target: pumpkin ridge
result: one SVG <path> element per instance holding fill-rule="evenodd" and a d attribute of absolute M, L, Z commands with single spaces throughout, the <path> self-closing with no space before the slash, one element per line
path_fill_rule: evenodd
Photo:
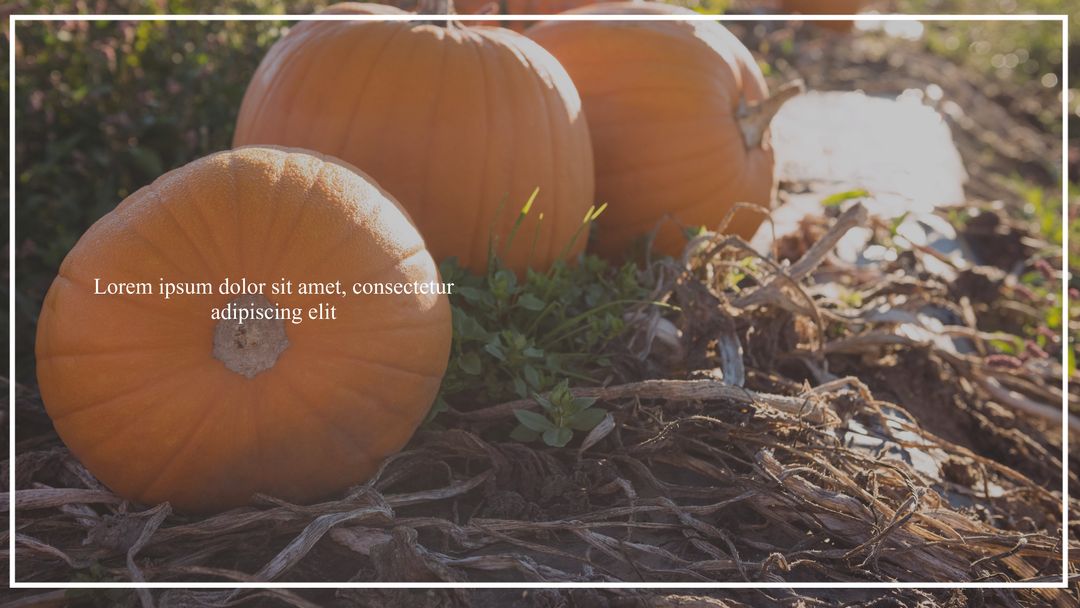
<path fill-rule="evenodd" d="M 325 428 L 330 430 L 330 434 L 334 437 L 340 451 L 344 454 L 349 454 L 354 452 L 351 447 L 359 443 L 354 435 L 345 431 L 345 426 L 334 420 L 336 416 L 317 407 L 311 406 L 312 400 L 297 385 L 294 378 L 286 372 L 283 376 L 283 387 L 295 397 L 299 402 L 307 405 L 303 411 L 312 416 Z M 375 407 L 367 406 L 370 411 L 388 410 L 390 404 L 381 403 L 369 396 L 362 395 L 354 388 L 346 384 L 340 384 L 336 388 L 356 397 L 360 397 L 359 401 L 363 402 L 374 403 Z M 392 409 L 388 412 L 392 415 L 396 413 Z M 341 450 L 344 445 L 345 450 Z"/>
<path fill-rule="evenodd" d="M 317 70 L 312 69 L 313 59 L 305 53 L 296 53 L 298 67 L 304 68 L 300 79 L 299 86 L 294 87 L 292 93 L 286 105 L 287 111 L 283 114 L 288 117 L 280 128 L 288 143 L 292 123 L 290 119 L 294 114 L 294 110 L 298 100 L 305 89 L 304 86 L 311 77 Z M 280 77 L 271 87 L 269 91 L 272 94 L 281 81 Z M 309 38 L 315 35 L 315 28 L 308 28 L 310 33 L 305 32 Z M 270 97 L 265 95 L 264 100 Z M 298 41 L 297 46 L 301 46 Z"/>
<path fill-rule="evenodd" d="M 687 161 L 700 158 L 706 155 L 711 156 L 723 151 L 724 147 L 724 143 L 711 142 L 709 145 L 679 157 L 644 163 L 637 167 L 620 167 L 617 169 L 610 169 L 602 171 L 597 170 L 596 174 L 605 177 L 617 177 L 629 174 L 632 175 L 638 175 L 647 170 L 664 171 L 667 165 L 673 165 L 677 166 L 682 165 Z"/>
<path fill-rule="evenodd" d="M 283 73 L 292 68 L 294 63 L 298 61 L 301 56 L 299 53 L 292 56 L 287 56 L 287 62 L 279 69 Z M 264 107 L 269 96 L 265 96 L 258 100 L 258 106 L 252 109 L 253 115 L 257 117 L 261 116 Z M 297 32 L 293 44 L 298 44 L 309 36 L 310 27 L 309 29 Z M 288 40 L 289 36 L 285 36 L 282 40 L 283 46 L 281 50 L 283 54 L 291 45 Z M 245 125 L 239 124 L 234 135 L 234 143 L 245 126 Z M 247 91 L 245 91 L 245 95 L 241 102 L 241 106 L 240 110 L 242 111 L 247 101 Z M 273 53 L 276 49 L 272 47 L 268 54 Z M 300 26 L 296 26 L 293 31 L 295 32 Z"/>
<path fill-rule="evenodd" d="M 377 334 L 384 333 L 388 331 L 415 330 L 419 330 L 434 325 L 445 325 L 443 318 L 437 320 L 431 320 L 423 323 L 413 324 L 388 325 L 380 324 L 376 327 L 368 329 L 365 333 L 370 334 Z"/>
<path fill-rule="evenodd" d="M 205 365 L 203 361 L 197 361 L 189 365 L 170 369 L 163 373 L 138 384 L 123 392 L 110 395 L 104 399 L 100 399 L 88 404 L 83 404 L 74 409 L 67 409 L 62 412 L 49 414 L 54 423 L 58 423 L 72 415 L 84 413 L 132 396 L 146 389 L 155 387 L 164 379 L 178 373 Z"/>
<path fill-rule="evenodd" d="M 376 335 L 390 331 L 401 331 L 422 330 L 429 327 L 437 325 L 445 325 L 445 319 L 435 319 L 423 323 L 413 324 L 385 325 L 380 323 L 376 326 L 361 326 L 362 335 Z M 310 331 L 306 334 L 313 337 L 326 335 L 326 333 L 321 331 Z M 331 331 L 328 327 L 327 331 Z"/>
<path fill-rule="evenodd" d="M 379 397 L 372 394 L 365 394 L 361 393 L 353 386 L 346 384 L 339 384 L 335 387 L 357 398 L 346 402 L 350 407 L 355 407 L 354 404 L 358 403 L 371 410 L 390 414 L 400 420 L 404 414 L 398 411 L 397 404 L 393 398 L 388 399 Z M 332 417 L 330 413 L 322 412 L 321 420 Z M 425 382 L 429 382 L 436 379 L 433 377 L 424 377 Z M 313 372 L 316 374 L 326 368 L 320 367 Z M 417 417 L 422 419 L 426 411 Z M 437 382 L 434 388 L 438 389 Z"/>
<path fill-rule="evenodd" d="M 133 495 L 143 497 L 148 496 L 153 491 L 155 486 L 165 479 L 178 462 L 186 461 L 187 451 L 191 449 L 194 440 L 212 417 L 209 413 L 218 405 L 214 399 L 206 399 L 208 404 L 203 410 L 202 415 L 197 417 L 197 422 L 180 443 L 180 447 L 172 452 L 166 460 L 163 466 L 158 467 L 148 483 L 136 490 Z M 220 394 L 221 390 L 210 393 L 213 394 Z M 225 384 L 220 381 L 216 384 Z M 183 455 L 184 459 L 179 458 Z"/>
<path fill-rule="evenodd" d="M 358 89 L 356 101 L 351 105 L 354 109 L 344 130 L 345 138 L 336 155 L 344 159 L 350 158 L 348 151 L 352 146 L 352 142 L 356 134 L 355 123 L 358 117 L 362 115 L 361 111 L 364 107 L 364 100 L 368 95 L 371 89 L 369 85 L 372 76 L 380 65 L 392 44 L 402 33 L 411 30 L 411 22 L 401 22 L 402 26 L 392 32 L 387 38 L 386 42 L 375 54 L 369 64 L 371 67 L 365 75 L 364 81 Z M 269 99 L 271 95 L 264 95 L 264 98 Z"/>
<path fill-rule="evenodd" d="M 267 224 L 266 233 L 261 237 L 265 242 L 280 230 L 288 234 L 277 255 L 272 262 L 267 262 L 266 266 L 271 269 L 280 267 L 282 262 L 287 256 L 285 252 L 291 243 L 295 230 L 289 229 L 295 227 L 306 208 L 308 195 L 313 188 L 318 176 L 313 176 L 311 183 L 304 187 L 303 192 L 298 198 L 302 202 L 298 204 L 286 205 L 276 201 L 283 200 L 282 191 L 286 186 L 285 180 L 291 154 L 287 154 L 282 156 L 279 170 L 273 185 L 269 190 L 274 196 L 272 197 L 275 202 L 272 206 L 274 210 L 274 218 Z M 293 212 L 289 217 L 285 217 L 289 211 Z M 283 151 L 287 151 L 287 148 L 279 148 Z M 287 228 L 282 228 L 283 224 Z"/>
<path fill-rule="evenodd" d="M 231 205 L 233 212 L 233 222 L 236 228 L 235 240 L 236 254 L 235 259 L 239 268 L 248 268 L 245 258 L 245 245 L 246 223 L 241 213 L 245 207 L 242 196 L 237 183 L 237 155 L 229 155 L 226 171 L 230 181 L 230 200 L 235 202 Z"/>
<path fill-rule="evenodd" d="M 323 177 L 328 164 L 325 160 L 316 156 L 312 156 L 320 161 L 317 171 L 311 171 L 313 175 L 301 194 L 297 198 L 300 202 L 294 206 L 297 210 L 290 225 L 293 229 L 287 230 L 288 235 L 282 244 L 279 252 L 271 268 L 280 268 L 284 266 L 283 261 L 290 257 L 290 251 L 298 231 L 295 228 L 299 220 L 306 212 L 311 200 L 315 187 Z M 280 190 L 283 185 L 283 181 L 279 181 L 276 187 Z M 294 156 L 290 154 L 286 159 L 286 163 Z"/>
<path fill-rule="evenodd" d="M 479 40 L 469 37 L 468 39 L 477 57 L 482 83 L 482 98 L 484 103 L 482 115 L 489 116 L 488 109 L 494 107 L 490 100 L 491 90 L 491 84 L 490 71 L 487 58 Z M 466 251 L 465 259 L 458 260 L 462 266 L 470 267 L 474 257 L 474 251 L 477 246 L 477 235 L 481 233 L 483 220 L 487 215 L 487 196 L 479 196 L 481 203 L 481 208 L 472 223 L 472 229 L 468 242 L 470 243 Z M 489 158 L 491 157 L 492 142 L 490 121 L 483 121 L 485 130 L 484 135 L 485 146 L 482 167 L 480 173 L 479 186 L 481 190 L 485 190 L 490 166 Z M 486 248 L 490 243 L 483 243 L 485 259 L 487 257 Z M 498 214 L 493 222 L 498 219 Z"/>
<path fill-rule="evenodd" d="M 296 276 L 308 276 L 312 268 L 320 266 L 339 252 L 345 246 L 354 243 L 356 235 L 354 231 L 347 229 L 343 231 L 343 235 L 321 253 L 320 257 L 307 263 L 301 272 L 296 273 Z M 421 251 L 424 251 L 423 246 L 421 243 Z"/>
<path fill-rule="evenodd" d="M 365 73 L 363 82 L 358 88 L 358 92 L 351 106 L 355 108 L 362 108 L 363 100 L 369 90 L 369 83 L 372 75 L 384 56 L 387 50 L 400 33 L 408 29 L 409 22 L 401 22 L 405 25 L 390 33 L 383 45 L 376 53 L 372 61 L 368 62 L 368 69 Z M 335 155 L 343 159 L 347 157 L 347 152 L 350 146 L 354 132 L 355 121 L 361 112 L 353 111 L 343 131 L 344 136 L 342 142 L 337 146 Z M 352 54 L 356 54 L 358 50 L 364 48 L 360 45 L 356 45 L 352 50 Z M 271 95 L 263 95 L 263 101 L 269 99 Z M 350 61 L 347 65 L 351 65 L 352 55 L 350 55 Z"/>
<path fill-rule="evenodd" d="M 124 433 L 140 426 L 150 414 L 155 413 L 155 408 L 144 408 L 131 417 L 120 427 L 112 429 L 110 433 L 97 443 L 91 444 L 85 447 L 79 446 L 79 449 L 72 449 L 72 452 L 82 461 L 87 451 L 96 452 L 100 452 L 105 446 L 109 446 L 118 439 L 123 439 Z M 141 497 L 142 493 L 137 493 L 125 492 L 125 495 L 130 496 Z M 65 425 L 58 423 L 57 428 L 58 432 Z M 145 485 L 152 482 L 152 478 L 140 485 Z M 205 364 L 205 362 L 200 362 L 200 364 Z M 141 418 L 138 414 L 142 414 Z"/>
<path fill-rule="evenodd" d="M 298 387 L 293 376 L 289 374 L 290 366 L 281 368 L 281 382 L 277 388 L 284 397 L 289 397 L 291 402 L 302 405 L 304 414 L 312 418 L 315 426 L 327 430 L 333 444 L 332 450 L 337 458 L 344 458 L 350 456 L 354 458 L 358 456 L 370 465 L 374 461 L 364 452 L 357 452 L 354 448 L 360 443 L 353 434 L 345 430 L 348 425 L 338 424 L 330 414 L 316 407 L 311 406 L 312 399 Z M 283 491 L 278 484 L 269 484 L 261 487 L 260 492 L 278 493 Z M 358 468 L 353 472 L 354 478 L 347 481 L 350 486 L 367 474 Z M 346 391 L 353 395 L 363 396 L 353 388 Z M 293 492 L 289 492 L 284 498 L 291 501 Z M 341 389 L 347 386 L 343 384 L 336 388 Z M 260 470 L 267 469 L 265 464 Z M 302 432 L 310 429 L 301 429 Z M 293 480 L 293 484 L 299 483 Z"/>
<path fill-rule="evenodd" d="M 509 174 L 505 191 L 505 198 L 506 202 L 503 206 L 504 211 L 508 209 L 507 205 L 510 204 L 511 190 L 510 185 L 515 182 L 518 174 L 518 167 L 516 163 L 512 163 L 509 167 Z M 510 129 L 511 136 L 509 148 L 510 153 L 514 153 L 519 147 L 520 143 L 516 134 L 513 129 Z M 504 58 L 498 58 L 498 67 L 503 74 L 507 73 L 503 66 Z M 512 54 L 515 59 L 520 59 L 517 49 L 511 47 Z M 520 98 L 515 87 L 515 89 L 512 94 L 516 103 Z M 520 209 L 516 209 L 509 207 L 511 214 L 513 218 Z M 501 215 L 496 219 L 499 223 L 505 223 L 505 217 Z M 509 104 L 511 108 L 516 108 L 521 104 L 517 103 Z M 510 250 L 506 248 L 504 256 L 509 256 Z M 512 113 L 511 118 L 517 118 Z M 498 80 L 496 80 L 496 86 L 498 86 Z M 520 200 L 517 204 L 523 204 Z M 507 243 L 501 243 L 505 247 Z M 525 142 L 527 146 L 530 142 Z"/>
<path fill-rule="evenodd" d="M 427 122 L 427 127 L 424 131 L 427 135 L 426 146 L 431 147 L 432 134 L 436 132 L 439 116 L 439 102 L 445 89 L 448 72 L 446 68 L 448 50 L 451 44 L 443 42 L 440 46 L 440 57 L 438 73 L 438 86 L 433 97 L 434 101 L 431 105 L 429 116 Z M 424 167 L 422 173 L 424 177 L 421 181 L 421 187 L 417 217 L 423 217 L 427 215 L 427 211 L 431 204 L 429 197 L 431 182 L 429 178 L 435 154 L 427 154 L 424 159 Z M 447 32 L 442 35 L 453 39 L 457 38 Z"/>
<path fill-rule="evenodd" d="M 150 310 L 158 305 L 152 298 L 148 299 L 133 295 L 122 293 L 108 296 L 113 302 L 122 303 L 146 310 Z M 172 321 L 166 325 L 173 326 L 183 326 L 188 324 L 187 320 L 182 318 L 177 318 L 176 311 L 155 311 L 155 316 Z M 62 280 L 68 283 L 75 289 L 83 289 L 87 291 L 91 291 L 87 282 L 70 278 L 59 273 L 53 281 Z M 190 312 L 184 309 L 184 313 Z"/>
<path fill-rule="evenodd" d="M 319 356 L 337 358 L 352 361 L 357 361 L 363 363 L 367 366 L 404 374 L 417 377 L 426 380 L 437 379 L 441 380 L 442 374 L 437 372 L 431 373 L 424 371 L 418 371 L 395 365 L 382 363 L 375 361 L 358 354 L 353 354 L 341 352 L 327 351 L 323 350 L 318 353 Z M 308 349 L 297 349 L 302 351 Z"/>
<path fill-rule="evenodd" d="M 543 105 L 543 115 L 549 133 L 557 133 L 557 129 L 552 129 L 552 107 L 548 96 L 543 94 L 541 83 L 537 78 L 533 81 Z M 550 138 L 545 140 L 548 152 L 549 163 L 548 169 L 551 173 L 551 181 L 557 190 L 561 185 L 555 173 L 556 159 L 554 144 Z M 564 243 L 560 243 L 557 233 L 554 238 L 548 239 L 547 248 L 544 259 L 553 259 L 557 247 L 562 247 Z M 559 206 L 552 204 L 548 210 L 550 223 L 554 226 L 558 226 L 557 215 Z M 559 192 L 555 192 L 539 192 L 538 196 L 547 196 L 555 201 Z M 527 55 L 522 52 L 522 59 L 535 71 L 536 67 Z"/>
<path fill-rule="evenodd" d="M 707 91 L 721 85 L 718 83 L 707 82 L 709 83 L 697 83 L 692 85 L 684 83 L 642 84 L 637 84 L 615 90 L 596 92 L 591 93 L 590 97 L 595 98 L 602 98 L 612 96 L 621 96 L 629 93 L 646 92 L 670 92 L 674 91 L 678 92 L 697 93 L 703 91 Z M 713 86 L 700 86 L 703 84 L 708 84 Z"/>
<path fill-rule="evenodd" d="M 233 258 L 226 251 L 227 247 L 219 243 L 214 227 L 216 222 L 212 221 L 213 218 L 208 218 L 201 205 L 188 204 L 187 207 L 191 209 L 190 216 L 194 218 L 197 223 L 201 224 L 203 238 L 209 245 L 211 259 L 222 260 L 221 276 L 227 276 L 228 272 L 224 269 L 231 265 L 227 262 Z M 194 192 L 188 182 L 176 184 L 186 201 L 198 200 L 198 194 Z M 215 169 L 214 174 L 220 175 L 221 168 L 211 164 L 209 166 Z M 215 154 L 206 158 L 212 159 L 219 154 Z M 197 246 L 198 241 L 192 241 Z M 157 195 L 160 201 L 160 194 Z"/>
<path fill-rule="evenodd" d="M 137 345 L 131 349 L 126 348 L 117 350 L 103 351 L 99 349 L 92 351 L 64 353 L 49 353 L 36 357 L 41 360 L 51 360 L 69 358 L 78 358 L 91 356 L 106 355 L 108 356 L 133 354 L 132 351 L 135 347 L 141 352 L 157 350 L 162 351 L 175 351 L 175 346 L 171 345 L 158 347 Z"/>
<path fill-rule="evenodd" d="M 364 274 L 365 276 L 379 276 L 384 274 L 393 269 L 396 269 L 404 263 L 408 262 L 413 258 L 427 252 L 425 243 L 421 240 L 419 243 L 401 253 L 401 257 L 394 256 L 388 264 L 381 266 L 374 270 L 369 269 Z M 349 232 L 345 238 L 343 238 L 339 246 L 351 243 L 355 240 L 355 234 Z M 332 256 L 328 254 L 337 253 L 337 251 L 328 251 L 321 261 L 324 262 Z M 316 262 L 309 265 L 316 266 Z"/>
<path fill-rule="evenodd" d="M 154 201 L 153 206 L 154 210 L 160 210 L 176 227 L 177 234 L 191 245 L 192 251 L 199 256 L 203 271 L 207 276 L 214 273 L 210 260 L 206 259 L 199 245 L 191 238 L 191 234 L 185 226 L 180 223 L 169 204 L 164 202 L 158 189 L 151 184 L 147 193 Z M 178 272 L 180 277 L 189 279 L 200 272 L 187 270 L 166 254 L 164 248 L 139 230 L 138 222 L 129 221 L 129 216 L 124 215 L 118 219 L 123 229 L 132 234 L 149 247 Z"/>
<path fill-rule="evenodd" d="M 281 223 L 281 218 L 283 205 L 275 201 L 275 204 L 265 205 L 264 213 L 272 216 L 265 224 L 265 232 L 257 236 L 256 242 L 266 242 L 268 236 L 274 232 L 274 227 Z M 274 173 L 267 180 L 266 193 L 276 192 L 285 173 L 285 166 L 289 155 L 283 154 L 274 160 L 273 165 Z M 275 274 L 274 267 L 269 265 L 267 256 L 261 256 L 252 262 L 253 267 L 258 271 L 252 276 L 271 276 Z M 280 151 L 286 151 L 283 147 Z"/>
<path fill-rule="evenodd" d="M 371 274 L 382 274 L 392 270 L 398 270 L 404 264 L 409 262 L 415 257 L 425 252 L 427 248 L 422 241 L 413 247 L 402 252 L 400 257 L 395 257 L 390 263 L 383 267 L 380 267 L 378 273 L 368 273 Z"/>

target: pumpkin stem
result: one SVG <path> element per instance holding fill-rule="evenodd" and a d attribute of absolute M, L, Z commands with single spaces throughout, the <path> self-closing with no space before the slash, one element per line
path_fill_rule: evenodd
<path fill-rule="evenodd" d="M 267 319 L 250 319 L 242 323 L 234 319 L 221 319 L 215 329 L 213 340 L 213 356 L 224 364 L 226 368 L 249 379 L 273 367 L 280 355 L 289 345 L 283 320 L 274 318 Z M 249 309 L 253 308 L 266 309 L 275 307 L 266 297 L 261 295 L 242 295 L 232 300 L 231 304 L 237 309 Z"/>
<path fill-rule="evenodd" d="M 797 79 L 782 86 L 772 95 L 765 100 L 749 105 L 742 101 L 736 115 L 747 149 L 754 149 L 760 147 L 765 133 L 773 119 L 785 102 L 805 91 L 805 85 L 801 79 Z"/>
<path fill-rule="evenodd" d="M 416 13 L 426 15 L 444 15 L 451 17 L 457 14 L 455 10 L 453 0 L 418 0 Z M 419 22 L 434 25 L 439 25 L 448 27 L 457 22 L 451 19 L 444 21 L 425 20 Z"/>

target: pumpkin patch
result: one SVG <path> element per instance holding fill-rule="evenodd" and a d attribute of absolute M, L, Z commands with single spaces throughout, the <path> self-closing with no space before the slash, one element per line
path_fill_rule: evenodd
<path fill-rule="evenodd" d="M 13 17 L 11 312 L 9 535 L 13 606 L 527 606 L 868 605 L 1080 608 L 1075 596 L 1046 587 L 1077 569 L 1064 558 L 1079 539 L 1063 441 L 1080 430 L 1075 360 L 1080 313 L 1065 296 L 1079 296 L 1080 219 L 1065 215 L 1060 180 L 1067 81 L 1059 59 L 1068 38 L 1055 21 L 886 20 L 841 38 L 780 13 L 782 0 L 671 0 L 684 8 L 649 2 L 386 0 L 400 6 L 315 0 L 245 0 L 245 9 L 289 12 L 266 19 Z M 732 582 L 775 586 L 765 594 L 515 589 L 417 589 L 426 585 L 681 586 Z M 134 0 L 59 1 L 58 13 L 82 13 L 102 5 L 142 10 Z M 944 10 L 951 0 L 905 0 L 905 6 Z M 199 2 L 168 0 L 168 11 L 197 12 Z M 823 0 L 798 11 L 847 12 Z M 895 588 L 846 593 L 846 584 Z M 1020 589 L 968 589 L 987 581 Z"/>
<path fill-rule="evenodd" d="M 366 479 L 386 456 L 401 448 L 430 408 L 447 362 L 450 334 L 446 295 L 390 295 L 336 300 L 338 319 L 329 324 L 312 321 L 293 324 L 279 314 L 312 301 L 304 296 L 253 292 L 234 281 L 225 295 L 139 299 L 133 292 L 116 297 L 93 295 L 94 278 L 109 275 L 116 283 L 153 285 L 167 275 L 220 283 L 233 276 L 271 284 L 283 276 L 300 275 L 322 282 L 425 282 L 437 280 L 438 273 L 423 241 L 395 200 L 364 175 L 334 159 L 281 149 L 248 148 L 215 154 L 168 173 L 126 199 L 85 234 L 64 261 L 43 306 L 37 336 L 38 378 L 43 400 L 60 436 L 90 471 L 120 495 L 149 504 L 166 501 L 185 511 L 215 510 L 247 503 L 256 492 L 308 502 Z M 212 319 L 208 309 L 271 311 L 243 322 Z"/>

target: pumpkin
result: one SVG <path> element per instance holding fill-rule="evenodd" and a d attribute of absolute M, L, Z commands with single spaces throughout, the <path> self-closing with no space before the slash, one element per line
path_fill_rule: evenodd
<path fill-rule="evenodd" d="M 581 94 L 595 153 L 597 199 L 609 203 L 595 230 L 595 252 L 608 257 L 623 257 L 632 243 L 659 226 L 652 247 L 663 254 L 679 255 L 687 241 L 680 226 L 716 228 L 739 202 L 769 208 L 774 192 L 773 157 L 765 127 L 790 90 L 767 101 L 767 86 L 750 52 L 726 28 L 713 21 L 674 21 L 549 21 L 531 28 L 526 33 L 553 54 L 567 69 Z M 657 3 L 612 3 L 573 10 L 566 14 L 694 14 L 688 10 Z M 736 210 L 726 231 L 749 239 L 763 219 L 762 213 L 740 208 Z"/>
<path fill-rule="evenodd" d="M 299 24 L 271 49 L 256 71 L 241 104 L 234 144 L 268 144 L 307 148 L 339 157 L 369 173 L 410 212 L 436 260 L 454 256 L 469 270 L 484 271 L 491 242 L 506 265 L 520 274 L 529 266 L 543 271 L 575 241 L 568 254 L 572 256 L 584 249 L 585 237 L 574 239 L 594 198 L 592 151 L 579 97 L 568 75 L 552 56 L 526 37 L 502 28 L 371 20 L 367 21 L 310 21 Z M 345 2 L 332 7 L 332 13 L 402 12 L 392 8 Z M 514 230 L 520 210 L 538 187 L 538 194 L 524 223 Z"/>
<path fill-rule="evenodd" d="M 780 10 L 785 13 L 823 15 L 830 15 L 835 14 L 840 15 L 855 14 L 859 12 L 865 3 L 865 0 L 780 0 Z M 849 20 L 827 20 L 811 22 L 820 27 L 840 32 L 848 32 L 853 28 L 854 22 Z"/>
<path fill-rule="evenodd" d="M 170 172 L 131 195 L 92 226 L 69 252 L 44 300 L 37 331 L 37 371 L 43 402 L 61 438 L 94 475 L 121 496 L 146 504 L 168 501 L 181 511 L 206 512 L 246 504 L 257 491 L 292 501 L 311 501 L 368 478 L 386 456 L 400 450 L 429 410 L 447 365 L 451 335 L 449 304 L 445 295 L 301 295 L 298 282 L 290 294 L 274 295 L 273 281 L 341 282 L 348 293 L 353 283 L 425 283 L 439 280 L 436 266 L 406 212 L 369 178 L 337 160 L 284 149 L 247 148 L 212 155 Z M 213 320 L 214 310 L 228 307 L 300 309 L 304 319 Z M 208 283 L 214 286 L 211 295 L 157 296 L 161 279 L 173 285 Z M 224 279 L 267 283 L 261 294 L 218 294 Z M 94 295 L 106 285 L 136 285 L 150 283 L 155 295 Z M 307 311 L 321 304 L 336 306 L 336 320 L 312 320 Z"/>

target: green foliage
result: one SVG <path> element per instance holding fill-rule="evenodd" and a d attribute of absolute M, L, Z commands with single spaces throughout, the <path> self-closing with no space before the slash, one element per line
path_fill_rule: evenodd
<path fill-rule="evenodd" d="M 574 264 L 558 261 L 547 273 L 528 271 L 522 281 L 496 261 L 483 277 L 470 273 L 451 259 L 441 265 L 442 280 L 455 283 L 452 295 L 453 341 L 451 358 L 434 414 L 448 403 L 468 407 L 499 402 L 546 392 L 567 379 L 596 384 L 613 365 L 613 354 L 605 347 L 622 336 L 627 326 L 622 315 L 627 307 L 648 301 L 649 289 L 639 278 L 637 268 L 630 263 L 616 268 L 596 256 L 583 256 Z"/>
<path fill-rule="evenodd" d="M 568 382 L 564 380 L 557 385 L 545 396 L 534 394 L 534 400 L 540 405 L 542 413 L 522 409 L 513 411 L 519 425 L 511 432 L 511 438 L 524 442 L 530 442 L 542 437 L 543 442 L 552 447 L 564 447 L 573 437 L 574 431 L 590 431 L 600 423 L 608 413 L 604 410 L 593 406 L 596 401 L 594 398 L 574 397 L 570 391 Z"/>
<path fill-rule="evenodd" d="M 1025 201 L 1025 206 L 1023 210 L 1027 220 L 1031 221 L 1039 233 L 1050 243 L 1059 247 L 1063 244 L 1063 212 L 1061 196 L 1056 192 L 1048 191 L 1038 186 L 1024 182 L 1017 178 L 1014 183 L 1013 189 L 1019 192 Z"/>
<path fill-rule="evenodd" d="M 503 265 L 499 254 L 513 243 L 538 194 L 537 189 L 523 206 L 504 244 L 493 238 L 488 247 L 488 271 L 483 275 L 472 274 L 452 258 L 440 264 L 442 280 L 455 285 L 450 296 L 453 336 L 451 357 L 439 395 L 428 417 L 429 421 L 452 404 L 469 408 L 543 393 L 570 379 L 595 384 L 614 364 L 609 347 L 627 328 L 622 313 L 629 306 L 648 302 L 649 289 L 631 262 L 616 268 L 596 256 L 581 255 L 573 264 L 565 259 L 577 239 L 582 237 L 607 205 L 588 209 L 578 230 L 564 246 L 563 253 L 547 272 L 527 270 L 523 280 Z M 546 437 L 550 443 L 564 436 L 564 431 L 554 431 Z"/>

